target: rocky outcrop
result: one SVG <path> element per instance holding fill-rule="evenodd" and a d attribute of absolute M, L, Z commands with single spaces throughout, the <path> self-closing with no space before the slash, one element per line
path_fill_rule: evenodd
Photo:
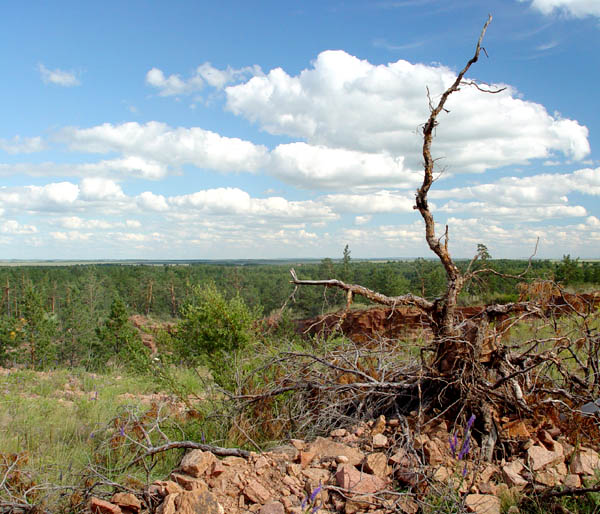
<path fill-rule="evenodd" d="M 146 489 L 144 498 L 150 499 L 150 507 L 160 514 L 192 513 L 235 514 L 254 512 L 261 514 L 300 514 L 317 507 L 320 514 L 339 512 L 351 514 L 368 512 L 377 514 L 394 513 L 417 514 L 421 502 L 426 502 L 441 491 L 447 491 L 460 498 L 468 512 L 494 514 L 500 510 L 499 495 L 510 493 L 516 497 L 523 492 L 560 486 L 576 488 L 600 471 L 600 456 L 592 448 L 572 447 L 555 427 L 537 430 L 523 421 L 505 420 L 501 429 L 506 438 L 511 438 L 524 450 L 506 461 L 486 464 L 480 462 L 478 444 L 471 438 L 466 452 L 458 451 L 465 436 L 464 429 L 448 426 L 446 422 L 433 420 L 420 426 L 408 439 L 402 421 L 381 416 L 375 420 L 346 429 L 334 429 L 328 437 L 320 437 L 313 441 L 290 440 L 289 445 L 262 454 L 251 453 L 249 458 L 233 457 L 218 458 L 212 453 L 199 450 L 189 451 L 167 480 L 155 482 Z M 146 512 L 133 495 L 118 493 L 108 501 L 92 499 L 90 512 L 113 514 Z M 408 488 L 412 493 L 399 496 L 394 491 Z"/>

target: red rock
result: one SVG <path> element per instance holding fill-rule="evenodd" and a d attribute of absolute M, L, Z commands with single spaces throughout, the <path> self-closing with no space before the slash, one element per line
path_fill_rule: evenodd
<path fill-rule="evenodd" d="M 173 481 L 168 480 L 166 481 L 156 481 L 148 487 L 148 492 L 151 496 L 158 497 L 164 497 L 170 494 L 175 494 L 183 491 L 183 489 L 180 485 Z"/>
<path fill-rule="evenodd" d="M 478 477 L 482 482 L 489 482 L 492 478 L 496 474 L 500 473 L 500 468 L 499 470 L 498 466 L 492 464 L 488 464 L 481 472 Z"/>
<path fill-rule="evenodd" d="M 224 458 L 221 461 L 223 465 L 228 466 L 235 467 L 233 468 L 243 467 L 247 465 L 247 460 L 241 457 L 232 456 L 228 456 Z"/>
<path fill-rule="evenodd" d="M 185 474 L 175 473 L 171 473 L 170 477 L 185 490 L 190 491 L 198 489 L 204 491 L 208 490 L 208 487 L 204 480 L 200 478 L 195 478 L 191 476 Z"/>
<path fill-rule="evenodd" d="M 333 437 L 343 437 L 347 435 L 347 430 L 345 429 L 335 429 L 330 432 L 330 436 Z"/>
<path fill-rule="evenodd" d="M 487 482 L 484 482 L 477 485 L 478 489 L 479 489 L 479 493 L 484 494 L 489 494 L 496 495 L 497 491 L 497 489 L 495 485 L 491 483 Z"/>
<path fill-rule="evenodd" d="M 503 428 L 504 436 L 508 438 L 512 438 L 522 440 L 527 440 L 532 436 L 523 421 L 519 420 L 515 420 L 505 424 Z"/>
<path fill-rule="evenodd" d="M 349 463 L 355 465 L 359 465 L 364 458 L 364 454 L 359 450 L 338 442 L 330 441 L 332 440 L 319 437 L 309 446 L 309 451 L 313 452 L 320 457 L 330 457 L 334 458 L 341 455 L 345 455 L 349 459 Z"/>
<path fill-rule="evenodd" d="M 285 509 L 283 504 L 279 502 L 271 502 L 261 507 L 259 514 L 285 514 Z"/>
<path fill-rule="evenodd" d="M 532 471 L 538 471 L 550 464 L 558 463 L 563 457 L 564 459 L 562 451 L 560 453 L 548 450 L 544 446 L 534 445 L 529 448 L 527 452 Z"/>
<path fill-rule="evenodd" d="M 297 450 L 302 450 L 304 449 L 306 445 L 305 441 L 296 439 L 291 439 L 290 442 Z"/>
<path fill-rule="evenodd" d="M 263 456 L 260 456 L 256 461 L 254 464 L 255 469 L 260 469 L 269 465 L 269 463 L 267 459 Z"/>
<path fill-rule="evenodd" d="M 502 467 L 502 472 L 506 482 L 508 485 L 516 487 L 521 488 L 527 485 L 528 483 L 520 474 L 524 469 L 525 467 L 523 463 L 520 459 L 518 459 Z"/>
<path fill-rule="evenodd" d="M 373 436 L 380 434 L 384 432 L 386 427 L 386 419 L 384 415 L 380 415 L 375 424 L 371 432 Z"/>
<path fill-rule="evenodd" d="M 316 455 L 317 454 L 313 451 L 299 451 L 298 456 L 299 461 L 302 468 L 304 468 L 308 466 L 314 459 Z"/>
<path fill-rule="evenodd" d="M 365 458 L 364 463 L 365 470 L 373 474 L 383 478 L 391 473 L 391 469 L 388 463 L 388 459 L 387 455 L 381 452 L 376 452 L 371 454 L 370 454 Z"/>
<path fill-rule="evenodd" d="M 110 502 L 102 500 L 93 496 L 90 501 L 89 508 L 92 514 L 122 514 L 122 511 L 120 507 Z"/>
<path fill-rule="evenodd" d="M 480 494 L 468 494 L 465 499 L 465 504 L 468 510 L 477 514 L 500 514 L 500 501 L 496 496 Z"/>
<path fill-rule="evenodd" d="M 243 492 L 246 498 L 250 501 L 254 503 L 258 503 L 263 504 L 269 500 L 271 496 L 270 492 L 266 489 L 256 480 L 251 480 L 245 487 Z"/>
<path fill-rule="evenodd" d="M 569 474 L 565 476 L 563 483 L 566 487 L 573 488 L 580 488 L 582 484 L 580 476 L 576 474 Z"/>
<path fill-rule="evenodd" d="M 125 512 L 138 513 L 141 509 L 141 503 L 139 499 L 134 495 L 130 493 L 124 493 L 116 493 L 111 497 L 111 502 L 119 506 Z"/>
<path fill-rule="evenodd" d="M 210 473 L 211 477 L 215 477 L 220 475 L 224 472 L 226 468 L 225 467 L 220 460 L 217 459 L 213 465 L 211 470 Z"/>
<path fill-rule="evenodd" d="M 597 453 L 591 449 L 583 449 L 578 452 L 572 460 L 570 466 L 571 473 L 587 475 L 594 475 L 596 470 L 600 469 L 600 459 Z"/>
<path fill-rule="evenodd" d="M 177 514 L 177 509 L 176 500 L 180 493 L 173 494 L 169 494 L 158 508 L 155 514 Z"/>
<path fill-rule="evenodd" d="M 440 440 L 438 438 L 434 438 L 425 442 L 423 447 L 425 455 L 430 466 L 437 466 L 445 463 L 447 459 L 443 451 L 440 446 L 444 447 Z"/>
<path fill-rule="evenodd" d="M 330 478 L 330 472 L 326 470 L 319 468 L 308 468 L 303 470 L 301 474 L 302 475 L 311 481 L 313 486 L 318 486 L 319 484 L 323 484 L 327 482 Z"/>
<path fill-rule="evenodd" d="M 374 435 L 372 439 L 372 443 L 374 448 L 382 448 L 387 446 L 388 442 L 388 438 L 384 435 L 381 433 L 377 433 L 379 434 Z"/>
<path fill-rule="evenodd" d="M 361 472 L 351 465 L 347 464 L 343 464 L 338 469 L 336 473 L 336 479 L 337 485 L 353 493 L 362 494 L 372 494 L 382 490 L 387 486 L 388 481 L 376 476 Z"/>
<path fill-rule="evenodd" d="M 194 477 L 198 477 L 203 476 L 204 472 L 212 468 L 217 458 L 210 452 L 204 452 L 200 450 L 193 450 L 187 453 L 183 458 L 180 465 L 181 470 L 185 473 Z"/>
<path fill-rule="evenodd" d="M 207 491 L 203 491 L 195 490 L 196 491 L 187 492 L 179 494 L 175 500 L 177 514 L 224 514 L 224 509 L 219 503 L 215 495 Z"/>

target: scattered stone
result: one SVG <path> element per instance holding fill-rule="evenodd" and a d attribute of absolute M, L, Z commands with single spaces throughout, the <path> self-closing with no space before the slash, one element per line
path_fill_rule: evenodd
<path fill-rule="evenodd" d="M 260 456 L 256 461 L 254 465 L 255 469 L 258 470 L 264 467 L 269 466 L 269 462 L 268 461 L 264 456 Z"/>
<path fill-rule="evenodd" d="M 220 460 L 217 459 L 213 465 L 211 470 L 210 473 L 211 477 L 216 477 L 220 475 L 224 472 L 226 468 L 225 467 Z"/>
<path fill-rule="evenodd" d="M 532 436 L 523 421 L 519 420 L 515 420 L 504 425 L 503 430 L 504 436 L 508 438 L 522 440 L 526 440 Z"/>
<path fill-rule="evenodd" d="M 364 467 L 366 471 L 382 478 L 384 478 L 391 473 L 391 469 L 388 463 L 388 458 L 385 453 L 380 452 L 376 452 L 368 455 L 367 456 L 364 461 Z"/>
<path fill-rule="evenodd" d="M 260 508 L 259 514 L 285 514 L 285 509 L 283 504 L 279 502 L 271 502 L 264 505 Z"/>
<path fill-rule="evenodd" d="M 381 433 L 377 433 L 377 434 L 373 436 L 372 441 L 373 447 L 376 448 L 382 448 L 387 446 L 388 442 L 388 438 L 384 435 Z"/>
<path fill-rule="evenodd" d="M 120 507 L 110 502 L 102 500 L 93 496 L 90 501 L 89 508 L 92 514 L 122 514 L 122 511 Z"/>
<path fill-rule="evenodd" d="M 479 494 L 468 494 L 465 499 L 465 504 L 468 511 L 478 514 L 500 514 L 500 501 L 495 495 Z"/>
<path fill-rule="evenodd" d="M 331 437 L 343 437 L 347 435 L 347 430 L 342 428 L 340 429 L 336 429 L 331 431 L 330 434 Z"/>
<path fill-rule="evenodd" d="M 344 455 L 339 455 L 341 456 L 337 456 L 335 459 L 337 463 L 347 463 L 349 462 L 349 458 L 348 457 Z"/>
<path fill-rule="evenodd" d="M 372 429 L 371 434 L 374 436 L 378 434 L 382 434 L 385 430 L 386 426 L 386 419 L 384 415 L 380 415 Z"/>
<path fill-rule="evenodd" d="M 290 439 L 290 444 L 295 448 L 298 450 L 302 450 L 304 449 L 306 445 L 305 441 L 296 439 Z"/>
<path fill-rule="evenodd" d="M 544 446 L 534 445 L 529 448 L 527 452 L 532 471 L 538 471 L 550 464 L 556 463 L 563 458 L 562 450 L 560 453 L 548 450 Z"/>
<path fill-rule="evenodd" d="M 181 470 L 185 473 L 194 477 L 200 477 L 208 470 L 212 468 L 216 460 L 215 455 L 210 452 L 204 452 L 201 450 L 193 450 L 187 453 L 183 458 L 180 465 Z"/>
<path fill-rule="evenodd" d="M 178 484 L 184 489 L 188 491 L 196 490 L 196 489 L 205 491 L 209 489 L 205 481 L 200 478 L 195 478 L 191 476 L 185 474 L 175 473 L 171 473 L 170 478 Z"/>
<path fill-rule="evenodd" d="M 520 459 L 517 459 L 502 467 L 502 472 L 505 480 L 508 485 L 516 487 L 521 488 L 525 487 L 528 483 L 520 474 L 524 469 L 525 467 L 523 463 Z"/>
<path fill-rule="evenodd" d="M 309 446 L 309 451 L 313 452 L 320 457 L 330 457 L 334 458 L 343 455 L 348 457 L 349 464 L 358 465 L 364 460 L 364 453 L 357 449 L 331 440 L 319 437 Z"/>
<path fill-rule="evenodd" d="M 442 464 L 446 462 L 447 458 L 444 453 L 440 446 L 443 448 L 443 443 L 438 439 L 436 438 L 432 440 L 429 439 L 424 442 L 423 448 L 425 455 L 430 466 L 437 466 Z"/>
<path fill-rule="evenodd" d="M 175 512 L 178 514 L 224 514 L 224 509 L 217 500 L 217 498 L 211 492 L 205 491 L 197 491 L 183 493 L 177 496 L 175 503 L 177 509 Z"/>
<path fill-rule="evenodd" d="M 262 485 L 256 480 L 251 480 L 245 487 L 243 492 L 245 497 L 250 501 L 254 503 L 264 504 L 270 499 L 271 493 Z"/>
<path fill-rule="evenodd" d="M 585 448 L 577 452 L 570 465 L 570 471 L 575 474 L 594 475 L 596 470 L 600 468 L 600 459 L 597 453 L 594 450 Z"/>
<path fill-rule="evenodd" d="M 308 468 L 303 470 L 301 474 L 312 482 L 310 487 L 315 487 L 319 485 L 327 482 L 330 478 L 330 474 L 327 470 L 320 468 Z"/>
<path fill-rule="evenodd" d="M 433 475 L 433 479 L 439 482 L 446 483 L 451 478 L 453 474 L 452 470 L 444 466 L 440 466 L 435 472 Z"/>
<path fill-rule="evenodd" d="M 174 494 L 170 494 L 166 497 L 161 505 L 157 508 L 156 514 L 177 514 L 177 509 L 176 500 L 180 493 L 176 493 Z"/>
<path fill-rule="evenodd" d="M 178 484 L 170 479 L 166 481 L 156 481 L 148 487 L 148 492 L 151 496 L 158 497 L 164 497 L 170 494 L 174 494 L 178 493 L 183 492 L 183 488 Z"/>
<path fill-rule="evenodd" d="M 566 487 L 573 488 L 580 488 L 582 484 L 580 476 L 576 474 L 567 474 L 564 479 L 563 483 Z"/>
<path fill-rule="evenodd" d="M 316 453 L 313 451 L 299 451 L 298 457 L 300 464 L 302 468 L 305 468 L 310 465 L 310 464 L 314 459 L 316 457 Z"/>
<path fill-rule="evenodd" d="M 139 499 L 134 495 L 130 493 L 116 493 L 111 497 L 111 502 L 119 506 L 124 513 L 132 513 L 137 514 L 141 509 L 141 503 Z"/>
<path fill-rule="evenodd" d="M 479 483 L 477 487 L 479 491 L 479 493 L 484 494 L 488 494 L 497 495 L 497 488 L 494 484 L 487 482 L 481 482 L 483 483 Z"/>
<path fill-rule="evenodd" d="M 387 485 L 388 481 L 376 476 L 361 472 L 354 467 L 348 464 L 342 464 L 339 468 L 335 475 L 336 479 L 337 485 L 347 490 L 352 493 L 361 494 L 372 494 L 384 489 Z"/>

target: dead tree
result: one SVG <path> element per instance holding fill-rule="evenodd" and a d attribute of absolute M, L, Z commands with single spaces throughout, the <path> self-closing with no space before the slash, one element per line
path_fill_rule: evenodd
<path fill-rule="evenodd" d="M 491 14 L 483 27 L 476 45 L 474 54 L 457 76 L 452 85 L 445 90 L 435 105 L 428 91 L 430 114 L 422 129 L 423 181 L 417 190 L 414 209 L 419 211 L 425 223 L 425 237 L 429 247 L 438 257 L 445 271 L 447 282 L 444 294 L 432 301 L 412 294 L 390 297 L 355 284 L 348 284 L 338 280 L 300 280 L 292 268 L 292 283 L 298 286 L 320 286 L 340 288 L 346 292 L 349 307 L 355 294 L 362 295 L 373 302 L 393 307 L 412 306 L 424 313 L 429 320 L 433 335 L 433 357 L 426 365 L 431 383 L 440 384 L 433 393 L 454 396 L 441 401 L 454 401 L 458 395 L 471 404 L 470 408 L 479 412 L 478 421 L 483 438 L 482 444 L 486 458 L 490 461 L 497 435 L 485 391 L 489 382 L 485 379 L 485 372 L 480 365 L 479 359 L 486 334 L 487 318 L 501 313 L 505 314 L 514 310 L 522 312 L 531 309 L 531 305 L 517 304 L 490 306 L 483 309 L 478 324 L 466 323 L 457 316 L 458 296 L 467 282 L 482 270 L 461 272 L 451 257 L 448 246 L 449 240 L 449 229 L 447 225 L 441 235 L 437 234 L 435 221 L 428 202 L 428 194 L 434 181 L 435 160 L 432 156 L 431 149 L 439 115 L 445 110 L 445 105 L 450 95 L 459 91 L 462 85 L 473 85 L 485 93 L 496 93 L 500 91 L 483 89 L 472 82 L 465 82 L 464 78 L 471 66 L 477 62 L 483 49 L 482 42 L 487 29 L 492 19 Z M 514 401 L 526 409 L 518 382 L 511 374 L 512 367 L 500 361 L 496 364 L 498 374 L 513 385 Z"/>
<path fill-rule="evenodd" d="M 445 110 L 445 105 L 450 95 L 458 91 L 466 74 L 472 65 L 477 62 L 483 48 L 481 44 L 488 26 L 492 19 L 490 15 L 481 32 L 473 56 L 460 72 L 453 83 L 441 96 L 437 104 L 433 104 L 428 92 L 430 111 L 429 117 L 422 129 L 423 137 L 422 151 L 424 168 L 422 184 L 417 191 L 414 209 L 419 211 L 425 223 L 425 237 L 429 247 L 438 257 L 444 268 L 447 280 L 446 292 L 434 301 L 410 294 L 393 297 L 386 296 L 359 285 L 347 284 L 337 280 L 300 280 L 292 268 L 292 283 L 298 286 L 313 285 L 341 288 L 347 292 L 348 306 L 352 301 L 353 295 L 361 295 L 376 303 L 391 306 L 413 306 L 424 312 L 430 319 L 437 345 L 435 367 L 442 374 L 454 373 L 457 362 L 462 358 L 461 341 L 461 331 L 457 325 L 456 309 L 460 292 L 470 277 L 469 273 L 463 275 L 453 260 L 448 249 L 449 229 L 447 225 L 441 237 L 436 234 L 435 221 L 428 204 L 428 193 L 434 181 L 435 160 L 432 156 L 431 151 L 435 128 L 438 124 L 438 116 Z M 493 93 L 500 91 L 487 91 Z"/>

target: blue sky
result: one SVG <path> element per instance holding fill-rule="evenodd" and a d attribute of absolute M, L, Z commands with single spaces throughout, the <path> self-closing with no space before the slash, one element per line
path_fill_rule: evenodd
<path fill-rule="evenodd" d="M 97 2 L 5 2 L 3 8 L 0 53 L 5 71 L 0 86 L 0 247 L 3 259 L 222 258 L 339 257 L 347 243 L 354 257 L 429 257 L 420 217 L 412 207 L 421 176 L 419 126 L 428 118 L 427 89 L 436 100 L 473 53 L 475 43 L 489 12 L 494 18 L 483 43 L 487 53 L 469 72 L 468 78 L 507 89 L 492 96 L 467 85 L 451 98 L 438 128 L 432 150 L 441 172 L 429 195 L 440 234 L 448 223 L 451 251 L 455 257 L 471 257 L 478 243 L 485 243 L 494 257 L 528 257 L 539 237 L 538 257 L 560 258 L 564 254 L 586 258 L 600 258 L 600 122 L 598 118 L 600 3 L 596 0 L 359 0 L 200 2 L 113 1 Z"/>

